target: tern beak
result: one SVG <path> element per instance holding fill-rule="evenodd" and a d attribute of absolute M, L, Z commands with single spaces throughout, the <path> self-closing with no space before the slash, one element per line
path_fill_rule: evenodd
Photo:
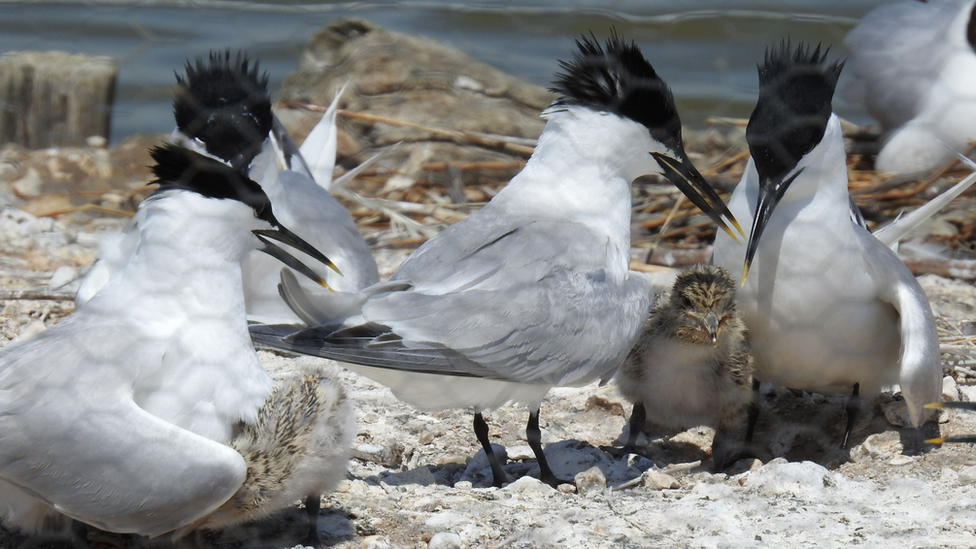
<path fill-rule="evenodd" d="M 925 404 L 923 408 L 932 409 L 937 409 L 942 408 L 953 409 L 976 410 L 976 402 L 960 402 L 954 401 L 952 402 L 936 402 Z M 928 439 L 924 441 L 929 444 L 958 443 L 976 443 L 976 435 L 963 435 L 959 436 L 944 437 Z"/>
<path fill-rule="evenodd" d="M 787 179 L 777 179 L 761 182 L 756 212 L 747 246 L 741 281 L 744 284 L 759 244 L 760 238 L 774 210 L 781 200 L 786 190 L 802 172 L 803 167 Z"/>
<path fill-rule="evenodd" d="M 710 218 L 732 238 L 739 242 L 737 237 L 722 217 L 724 215 L 733 225 L 740 235 L 744 236 L 741 226 L 715 191 L 707 182 L 690 161 L 683 149 L 679 148 L 674 157 L 654 152 L 650 153 L 658 163 L 662 170 L 664 176 L 670 180 L 691 202 Z"/>
<path fill-rule="evenodd" d="M 310 244 L 280 224 L 277 229 L 257 229 L 252 231 L 264 245 L 261 250 L 324 287 L 328 287 L 324 279 L 303 263 L 272 241 L 276 241 L 287 245 L 307 255 L 332 269 L 338 274 L 342 274 L 332 261 Z"/>

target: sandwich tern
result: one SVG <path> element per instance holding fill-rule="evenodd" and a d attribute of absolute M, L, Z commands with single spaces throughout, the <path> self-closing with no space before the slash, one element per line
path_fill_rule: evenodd
<path fill-rule="evenodd" d="M 482 209 L 443 231 L 416 250 L 390 279 L 336 303 L 337 293 L 308 294 L 293 284 L 295 276 L 282 272 L 282 292 L 311 328 L 300 332 L 281 326 L 251 326 L 256 344 L 356 364 L 346 366 L 388 386 L 398 398 L 420 409 L 473 408 L 475 432 L 491 464 L 494 484 L 499 487 L 506 477 L 493 452 L 482 413 L 512 402 L 529 407 L 526 437 L 537 458 L 542 479 L 553 486 L 560 482 L 550 469 L 541 446 L 539 407 L 550 386 L 581 386 L 596 380 L 608 381 L 635 341 L 653 300 L 652 286 L 643 276 L 629 271 L 631 183 L 642 174 L 663 174 L 725 230 L 731 232 L 722 215 L 738 227 L 715 192 L 688 160 L 681 141 L 681 127 L 670 90 L 636 46 L 613 35 L 602 45 L 595 39 L 581 38 L 572 62 L 562 62 L 553 90 L 561 97 L 543 114 L 547 124 L 526 167 Z"/>
<path fill-rule="evenodd" d="M 952 153 L 941 145 L 940 141 L 957 150 L 967 150 L 970 141 L 976 140 L 976 6 L 973 0 L 931 0 L 927 2 L 911 1 L 885 4 L 872 9 L 845 38 L 845 44 L 853 54 L 849 62 L 852 75 L 842 92 L 846 99 L 864 104 L 870 114 L 880 121 L 886 134 L 875 164 L 878 171 L 903 173 L 932 172 L 952 159 Z"/>
<path fill-rule="evenodd" d="M 271 200 L 278 218 L 332 260 L 342 274 L 312 262 L 305 262 L 335 290 L 345 292 L 357 291 L 378 281 L 378 270 L 368 246 L 356 227 L 350 212 L 329 193 L 336 148 L 336 112 L 341 92 L 299 149 L 272 113 L 267 75 L 259 72 L 258 63 L 251 64 L 247 57 L 239 54 L 234 58 L 226 51 L 210 53 L 209 63 L 197 58 L 195 65 L 187 62 L 184 76 L 178 76 L 173 110 L 177 125 L 170 138 L 172 142 L 224 162 L 256 181 Z M 256 251 L 249 256 L 244 267 L 245 300 L 250 319 L 268 322 L 299 322 L 298 318 L 280 298 L 277 288 L 281 263 L 274 258 Z M 120 234 L 106 236 L 99 250 L 99 258 L 80 285 L 75 301 L 79 305 L 91 298 L 127 261 L 134 249 L 144 214 L 137 213 Z M 358 168 L 342 178 L 358 174 Z"/>
<path fill-rule="evenodd" d="M 223 163 L 173 144 L 151 150 L 158 189 L 138 207 L 141 218 L 134 249 L 123 267 L 93 297 L 62 322 L 31 338 L 0 348 L 0 516 L 6 526 L 32 532 L 63 529 L 69 517 L 106 531 L 154 536 L 187 527 L 219 509 L 247 480 L 247 463 L 239 452 L 229 446 L 241 424 L 260 425 L 260 411 L 273 389 L 272 380 L 259 362 L 247 332 L 240 267 L 246 255 L 262 243 L 283 259 L 288 253 L 270 241 L 282 242 L 327 264 L 328 259 L 276 221 L 269 199 L 258 184 Z M 284 260 L 310 276 L 315 276 L 293 258 Z"/>
<path fill-rule="evenodd" d="M 851 211 L 844 146 L 839 119 L 832 113 L 831 100 L 843 63 L 826 63 L 826 52 L 800 44 L 794 47 L 785 42 L 768 50 L 759 71 L 760 96 L 746 130 L 751 156 L 742 180 L 734 191 L 728 206 L 737 217 L 752 224 L 746 248 L 719 234 L 714 245 L 713 263 L 742 274 L 736 298 L 749 333 L 757 380 L 811 392 L 853 395 L 848 404 L 848 422 L 842 446 L 846 447 L 856 413 L 858 395 L 878 395 L 883 387 L 898 384 L 903 392 L 912 424 L 918 427 L 929 416 L 923 405 L 940 397 L 942 373 L 937 334 L 928 299 L 911 273 L 888 246 L 854 221 Z"/>

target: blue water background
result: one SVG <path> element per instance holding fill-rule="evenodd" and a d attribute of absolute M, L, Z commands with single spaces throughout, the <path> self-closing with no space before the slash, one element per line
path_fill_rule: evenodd
<path fill-rule="evenodd" d="M 173 124 L 170 108 L 175 70 L 181 69 L 185 60 L 215 49 L 247 50 L 270 73 L 272 90 L 295 68 L 304 44 L 320 28 L 346 16 L 361 17 L 393 30 L 427 35 L 453 45 L 476 58 L 539 85 L 548 84 L 560 58 L 569 58 L 575 37 L 591 31 L 602 37 L 613 27 L 622 35 L 637 41 L 656 68 L 672 87 L 686 126 L 703 127 L 706 116 L 747 116 L 755 103 L 757 86 L 756 65 L 768 45 L 785 37 L 833 45 L 832 54 L 844 59 L 843 38 L 863 14 L 881 2 L 877 0 L 817 1 L 757 1 L 658 0 L 593 3 L 536 0 L 528 2 L 363 2 L 139 1 L 125 0 L 96 2 L 0 2 L 0 52 L 19 50 L 60 50 L 113 57 L 120 63 L 111 137 L 113 142 L 133 133 L 169 131 Z M 848 104 L 838 97 L 834 104 L 838 113 L 860 124 L 871 120 L 860 106 Z"/>

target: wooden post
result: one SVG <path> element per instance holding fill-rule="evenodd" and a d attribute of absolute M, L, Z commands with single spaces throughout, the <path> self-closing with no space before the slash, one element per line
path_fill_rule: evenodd
<path fill-rule="evenodd" d="M 31 149 L 64 146 L 85 146 L 89 137 L 108 138 L 110 118 L 117 67 L 114 59 L 59 52 L 10 52 L 0 56 L 0 143 L 13 142 Z"/>

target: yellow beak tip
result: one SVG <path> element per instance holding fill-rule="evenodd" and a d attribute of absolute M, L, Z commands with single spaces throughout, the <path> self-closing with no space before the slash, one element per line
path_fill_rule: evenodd
<path fill-rule="evenodd" d="M 731 220 L 736 229 L 740 235 L 745 239 L 745 235 L 743 230 L 739 223 L 736 219 L 732 218 Z"/>
<path fill-rule="evenodd" d="M 741 244 L 741 242 L 734 232 L 726 225 L 722 225 L 722 229 L 737 243 Z"/>

